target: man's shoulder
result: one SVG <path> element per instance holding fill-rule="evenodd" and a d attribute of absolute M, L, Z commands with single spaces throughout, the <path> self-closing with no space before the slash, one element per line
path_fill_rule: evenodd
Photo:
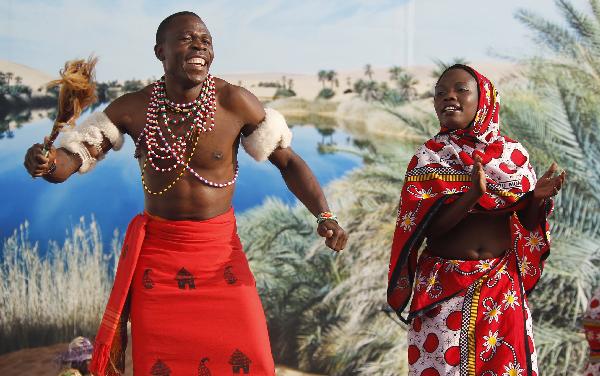
<path fill-rule="evenodd" d="M 152 91 L 152 86 L 150 85 L 140 90 L 124 94 L 109 104 L 104 111 L 111 121 L 123 130 L 129 129 L 133 119 L 146 112 Z"/>
<path fill-rule="evenodd" d="M 114 100 L 111 104 L 112 105 L 133 106 L 142 104 L 146 105 L 150 98 L 152 91 L 152 85 L 149 85 L 137 91 L 126 93 Z"/>
<path fill-rule="evenodd" d="M 264 111 L 263 106 L 256 96 L 246 89 L 240 86 L 234 85 L 220 78 L 215 78 L 215 83 L 218 95 L 218 100 L 220 105 L 229 111 L 239 116 L 243 119 L 245 123 L 253 123 L 261 121 L 264 117 Z"/>
<path fill-rule="evenodd" d="M 220 78 L 215 77 L 215 82 L 218 98 L 222 105 L 228 107 L 234 108 L 239 105 L 245 103 L 243 102 L 251 101 L 256 98 L 251 92 L 244 88 L 230 83 Z"/>

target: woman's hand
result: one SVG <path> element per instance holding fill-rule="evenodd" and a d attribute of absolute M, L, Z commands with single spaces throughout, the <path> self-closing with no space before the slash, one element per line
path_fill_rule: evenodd
<path fill-rule="evenodd" d="M 482 159 L 479 155 L 476 155 L 474 159 L 474 163 L 471 176 L 472 186 L 469 192 L 473 192 L 471 193 L 478 198 L 484 195 L 487 190 L 486 185 L 486 176 L 481 163 Z"/>
<path fill-rule="evenodd" d="M 559 174 L 555 176 L 555 175 L 558 170 L 558 165 L 554 161 L 546 172 L 538 181 L 534 189 L 533 194 L 533 198 L 536 200 L 542 200 L 554 196 L 559 192 L 563 185 L 566 177 L 566 173 L 564 170 Z"/>

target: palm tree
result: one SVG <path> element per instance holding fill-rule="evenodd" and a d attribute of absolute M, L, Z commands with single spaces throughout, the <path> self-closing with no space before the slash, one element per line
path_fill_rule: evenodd
<path fill-rule="evenodd" d="M 22 77 L 18 76 L 16 76 L 15 79 L 15 84 L 17 85 L 21 85 L 22 83 Z"/>
<path fill-rule="evenodd" d="M 371 64 L 366 64 L 364 68 L 364 74 L 370 79 L 368 80 L 372 80 L 373 71 L 372 68 Z"/>
<path fill-rule="evenodd" d="M 402 67 L 398 66 L 393 66 L 393 67 L 389 69 L 390 79 L 391 81 L 398 82 L 400 79 L 401 74 L 405 71 L 404 70 Z"/>
<path fill-rule="evenodd" d="M 12 72 L 9 72 L 5 73 L 5 75 L 7 86 L 10 86 L 10 82 L 14 75 Z"/>
<path fill-rule="evenodd" d="M 321 82 L 323 86 L 323 90 L 325 87 L 325 83 L 327 79 L 328 72 L 325 70 L 320 70 L 318 73 L 318 78 L 319 82 Z"/>
<path fill-rule="evenodd" d="M 400 91 L 400 95 L 407 100 L 411 101 L 410 100 L 417 96 L 417 92 L 415 87 L 418 83 L 418 81 L 412 74 L 408 73 L 402 73 L 397 81 L 398 87 Z"/>
<path fill-rule="evenodd" d="M 434 70 L 431 75 L 434 78 L 438 79 L 445 70 L 449 67 L 453 65 L 458 64 L 468 65 L 470 63 L 464 58 L 460 57 L 456 57 L 451 60 L 447 62 L 445 62 L 439 59 L 434 59 L 433 61 L 436 66 Z"/>
<path fill-rule="evenodd" d="M 376 81 L 370 80 L 371 81 L 366 81 L 362 87 L 362 93 L 363 99 L 367 101 L 367 102 L 377 100 L 381 99 L 380 98 L 380 94 L 379 87 Z"/>
<path fill-rule="evenodd" d="M 598 42 L 600 35 L 600 3 L 596 0 L 589 0 L 590 12 L 586 13 L 576 9 L 570 1 L 564 0 L 556 0 L 555 2 L 568 26 L 566 27 L 546 19 L 529 10 L 521 9 L 516 14 L 516 18 L 535 33 L 536 40 L 552 54 L 549 58 L 545 59 L 544 62 L 551 65 L 560 71 L 584 82 L 594 82 L 596 87 L 600 81 L 600 60 L 598 56 L 600 49 Z"/>
<path fill-rule="evenodd" d="M 330 83 L 332 90 L 337 78 L 337 72 L 334 71 L 334 70 L 330 70 L 326 72 L 326 80 Z"/>

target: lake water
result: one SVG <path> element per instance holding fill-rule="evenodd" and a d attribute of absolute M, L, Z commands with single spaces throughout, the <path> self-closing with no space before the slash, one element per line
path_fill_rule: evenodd
<path fill-rule="evenodd" d="M 41 179 L 32 179 L 23 166 L 24 153 L 33 143 L 40 142 L 51 130 L 51 121 L 46 118 L 37 118 L 26 123 L 11 132 L 10 137 L 5 132 L 0 140 L 0 238 L 4 239 L 27 220 L 29 224 L 29 240 L 40 242 L 43 250 L 49 240 L 63 241 L 66 231 L 83 216 L 88 220 L 93 213 L 102 230 L 104 243 L 108 244 L 116 227 L 123 233 L 132 217 L 143 210 L 143 196 L 137 162 L 133 157 L 134 144 L 129 138 L 120 152 L 112 152 L 90 173 L 82 175 L 76 174 L 63 184 L 51 184 Z M 312 125 L 292 124 L 293 140 L 292 147 L 309 164 L 322 186 L 362 164 L 362 159 L 356 155 L 344 153 L 321 154 L 318 150 L 319 142 L 334 143 L 343 147 L 351 146 L 353 140 L 348 134 L 336 130 L 330 135 L 323 135 Z M 233 203 L 238 214 L 262 203 L 267 196 L 277 197 L 288 203 L 293 203 L 297 200 L 287 189 L 277 168 L 269 163 L 256 163 L 240 148 L 238 159 L 240 171 Z"/>

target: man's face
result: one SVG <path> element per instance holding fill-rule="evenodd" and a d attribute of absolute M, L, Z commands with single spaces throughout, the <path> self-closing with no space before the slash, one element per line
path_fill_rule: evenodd
<path fill-rule="evenodd" d="M 155 54 L 163 63 L 165 74 L 181 80 L 184 84 L 189 83 L 197 85 L 203 82 L 206 78 L 208 74 L 210 66 L 214 58 L 214 53 L 212 43 L 212 38 L 206 26 L 199 18 L 189 15 L 183 15 L 171 20 L 165 31 L 163 42 L 155 45 Z"/>
<path fill-rule="evenodd" d="M 477 110 L 478 102 L 478 88 L 477 83 L 474 77 L 463 69 L 451 69 L 444 74 L 440 79 L 435 88 L 434 101 L 434 107 L 441 126 L 451 129 L 462 129 L 467 128 L 474 119 Z"/>

